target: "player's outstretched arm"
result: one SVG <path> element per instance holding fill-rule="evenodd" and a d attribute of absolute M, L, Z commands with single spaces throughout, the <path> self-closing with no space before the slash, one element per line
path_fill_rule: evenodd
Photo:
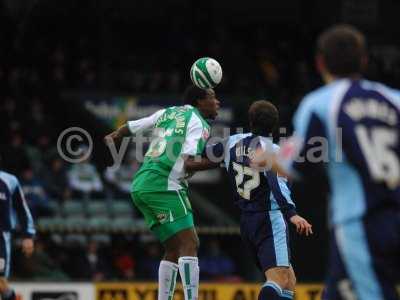
<path fill-rule="evenodd" d="M 160 116 L 164 114 L 165 110 L 166 109 L 162 109 L 147 117 L 143 118 L 137 120 L 129 121 L 125 124 L 113 132 L 105 136 L 104 140 L 107 146 L 108 145 L 119 141 L 123 138 L 132 134 L 148 129 L 152 128 L 155 124 Z"/>
<path fill-rule="evenodd" d="M 122 138 L 130 135 L 130 131 L 127 124 L 125 124 L 109 134 L 104 137 L 104 142 L 108 145 L 112 143 L 114 143 L 122 139 Z"/>
<path fill-rule="evenodd" d="M 296 231 L 300 234 L 304 234 L 307 236 L 313 234 L 312 227 L 312 225 L 305 219 L 298 215 L 295 215 L 290 218 L 290 222 L 296 226 Z"/>

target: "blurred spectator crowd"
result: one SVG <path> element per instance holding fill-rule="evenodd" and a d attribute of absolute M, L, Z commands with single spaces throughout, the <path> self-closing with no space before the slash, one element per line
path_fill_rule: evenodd
<path fill-rule="evenodd" d="M 28 258 L 24 256 L 16 245 L 13 261 L 13 280 L 43 281 L 100 281 L 157 280 L 159 263 L 162 258 L 162 250 L 159 243 L 153 236 L 148 234 L 124 236 L 118 235 L 109 236 L 102 234 L 97 234 L 88 236 L 76 234 L 71 234 L 64 236 L 54 234 L 50 235 L 40 235 L 36 242 L 36 248 L 33 256 Z M 203 239 L 206 247 L 202 247 L 199 255 L 202 280 L 219 281 L 237 281 L 244 280 L 239 275 L 238 265 L 233 258 L 222 250 L 222 244 L 213 237 L 207 237 Z"/>

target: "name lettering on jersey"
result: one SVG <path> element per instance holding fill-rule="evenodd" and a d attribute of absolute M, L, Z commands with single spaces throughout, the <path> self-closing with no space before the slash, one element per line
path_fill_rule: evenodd
<path fill-rule="evenodd" d="M 168 112 L 170 113 L 165 112 L 157 121 L 155 125 L 155 127 L 158 127 L 161 123 L 175 119 L 177 116 L 177 115 L 185 113 L 185 112 L 190 109 L 187 107 L 170 107 L 175 110 Z"/>
<path fill-rule="evenodd" d="M 176 113 L 177 112 L 173 111 L 169 113 L 164 113 L 157 121 L 155 125 L 155 127 L 157 127 L 162 123 L 166 121 L 168 121 L 174 119 L 176 115 Z"/>
<path fill-rule="evenodd" d="M 169 120 L 173 120 L 175 118 L 176 114 L 176 113 L 174 110 L 173 112 L 167 115 L 167 117 Z"/>
<path fill-rule="evenodd" d="M 0 193 L 0 200 L 7 200 L 6 194 L 4 193 Z"/>
<path fill-rule="evenodd" d="M 183 134 L 184 132 L 184 128 L 186 124 L 184 115 L 178 113 L 176 117 L 176 124 L 175 133 L 179 134 Z"/>
<path fill-rule="evenodd" d="M 160 125 L 160 124 L 166 121 L 167 119 L 168 121 L 168 116 L 169 114 L 164 113 L 157 121 L 155 125 L 155 127 L 161 126 Z"/>
<path fill-rule="evenodd" d="M 395 110 L 388 105 L 387 103 L 378 101 L 378 100 L 372 98 L 368 99 L 357 98 L 353 98 L 345 105 L 344 110 L 348 116 L 352 118 L 354 121 L 358 121 L 364 118 L 370 118 L 379 120 L 392 126 L 396 125 L 398 121 L 397 115 Z"/>
<path fill-rule="evenodd" d="M 253 158 L 255 154 L 255 149 L 250 148 L 252 147 L 248 147 L 241 145 L 237 145 L 235 149 L 236 157 L 245 156 L 249 157 L 250 159 L 254 159 Z"/>
<path fill-rule="evenodd" d="M 179 134 L 183 134 L 184 133 L 184 129 L 186 125 L 184 113 L 185 113 L 187 109 L 179 109 L 181 110 L 170 112 L 172 113 L 166 113 L 161 116 L 157 121 L 155 125 L 156 128 L 160 126 L 163 122 L 168 121 L 175 119 L 176 122 L 175 133 Z M 171 133 L 168 135 L 172 135 L 172 131 Z"/>

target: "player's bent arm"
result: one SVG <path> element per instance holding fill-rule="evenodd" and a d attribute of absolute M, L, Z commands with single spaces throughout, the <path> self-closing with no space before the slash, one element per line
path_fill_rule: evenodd
<path fill-rule="evenodd" d="M 217 168 L 220 166 L 220 162 L 214 162 L 208 159 L 209 158 L 199 157 L 187 156 L 185 159 L 184 163 L 185 171 L 188 172 L 193 172 L 211 169 Z"/>
<path fill-rule="evenodd" d="M 291 192 L 288 186 L 287 182 L 287 178 L 284 177 L 273 172 L 269 172 L 267 176 L 268 182 L 270 184 L 272 193 L 277 201 L 279 206 L 287 221 L 289 221 L 293 216 L 297 215 L 296 207 L 291 197 Z"/>
<path fill-rule="evenodd" d="M 218 143 L 206 146 L 202 154 L 195 157 L 193 156 L 185 156 L 185 168 L 187 172 L 192 172 L 199 171 L 216 168 L 220 167 L 222 162 L 223 162 L 224 158 L 225 147 L 226 141 L 223 141 Z"/>
<path fill-rule="evenodd" d="M 292 217 L 297 215 L 297 212 L 294 206 L 288 206 L 288 208 L 287 209 L 283 211 L 284 215 L 287 220 L 290 220 Z"/>

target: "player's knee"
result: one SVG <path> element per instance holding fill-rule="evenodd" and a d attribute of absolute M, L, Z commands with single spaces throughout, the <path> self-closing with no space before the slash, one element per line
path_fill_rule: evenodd
<path fill-rule="evenodd" d="M 177 263 L 179 256 L 179 245 L 175 244 L 170 244 L 165 246 L 165 250 L 164 259 L 165 260 Z"/>
<path fill-rule="evenodd" d="M 179 250 L 179 256 L 197 256 L 197 252 L 199 248 L 199 243 L 193 240 L 194 241 L 187 241 L 181 245 L 180 249 Z"/>
<path fill-rule="evenodd" d="M 199 240 L 197 236 L 194 237 L 190 239 L 188 239 L 181 244 L 180 249 L 180 256 L 197 256 L 197 254 L 199 246 Z"/>
<path fill-rule="evenodd" d="M 179 255 L 178 253 L 172 252 L 166 252 L 163 258 L 163 260 L 164 260 L 174 263 L 178 263 Z"/>

